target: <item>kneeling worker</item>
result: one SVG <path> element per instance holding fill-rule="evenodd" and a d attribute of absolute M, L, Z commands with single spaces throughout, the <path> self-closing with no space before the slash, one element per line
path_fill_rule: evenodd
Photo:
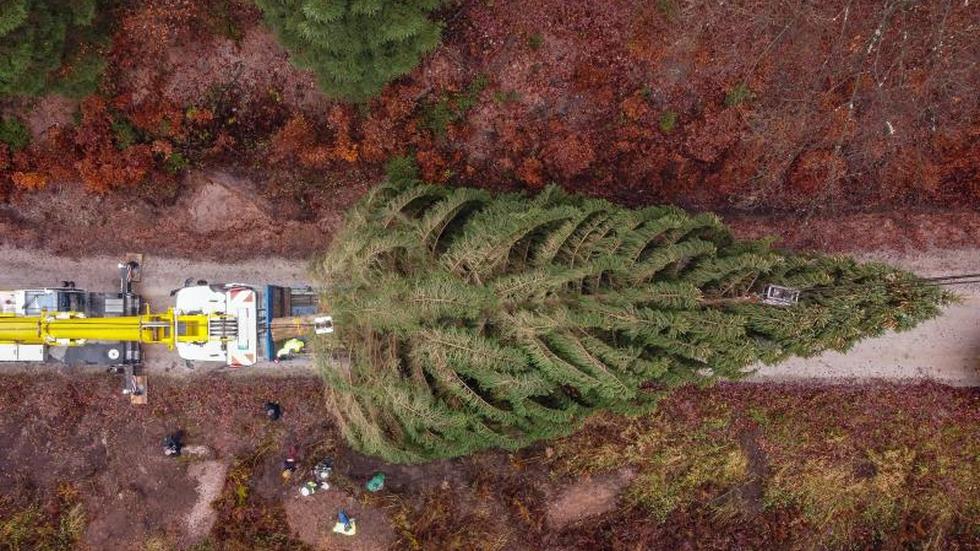
<path fill-rule="evenodd" d="M 292 355 L 300 353 L 305 346 L 305 342 L 297 338 L 291 338 L 285 342 L 281 349 L 277 350 L 276 359 L 277 362 L 285 359 L 289 359 Z"/>

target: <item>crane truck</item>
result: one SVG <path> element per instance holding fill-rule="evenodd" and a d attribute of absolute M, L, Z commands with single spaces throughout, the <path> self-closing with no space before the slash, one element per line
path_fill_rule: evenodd
<path fill-rule="evenodd" d="M 235 283 L 209 284 L 205 281 L 186 281 L 183 287 L 172 290 L 173 304 L 166 311 L 156 312 L 134 289 L 134 283 L 140 279 L 142 267 L 137 260 L 119 263 L 119 290 L 111 292 L 90 292 L 76 288 L 74 282 L 66 281 L 57 287 L 10 290 L 0 290 L 0 362 L 28 362 L 102 366 L 126 376 L 126 392 L 145 396 L 145 378 L 140 373 L 144 346 L 165 346 L 186 361 L 213 363 L 234 367 L 251 366 L 264 359 L 277 360 L 277 339 L 333 332 L 331 316 L 318 315 L 318 299 L 313 289 Z"/>

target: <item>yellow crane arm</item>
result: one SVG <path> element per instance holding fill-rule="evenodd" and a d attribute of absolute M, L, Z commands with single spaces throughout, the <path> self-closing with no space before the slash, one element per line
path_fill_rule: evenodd
<path fill-rule="evenodd" d="M 172 350 L 177 342 L 206 342 L 209 338 L 209 316 L 205 314 L 176 315 L 172 309 L 162 314 L 154 314 L 147 311 L 144 315 L 103 318 L 88 318 L 73 312 L 43 312 L 34 316 L 0 315 L 0 343 L 8 343 L 62 346 L 77 346 L 89 341 L 117 341 L 138 342 L 146 344 L 165 344 Z"/>

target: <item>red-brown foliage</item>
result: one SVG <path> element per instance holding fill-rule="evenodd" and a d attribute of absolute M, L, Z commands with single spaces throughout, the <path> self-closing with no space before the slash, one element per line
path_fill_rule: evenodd
<path fill-rule="evenodd" d="M 311 123 L 302 115 L 297 115 L 292 118 L 272 136 L 269 148 L 270 159 L 275 162 L 280 162 L 290 160 L 295 160 L 300 151 L 310 148 L 316 143 L 316 136 Z"/>
<path fill-rule="evenodd" d="M 521 164 L 517 170 L 517 177 L 531 189 L 535 189 L 540 187 L 545 183 L 542 175 L 543 163 L 535 157 L 527 157 Z"/>
<path fill-rule="evenodd" d="M 10 163 L 10 156 L 6 144 L 0 143 L 0 201 L 6 200 L 10 192 L 13 185 L 9 171 Z"/>
<path fill-rule="evenodd" d="M 447 163 L 446 159 L 437 151 L 427 149 L 416 153 L 416 159 L 418 163 L 421 177 L 426 181 L 439 183 L 443 182 L 447 179 L 448 175 L 446 171 Z"/>
<path fill-rule="evenodd" d="M 86 187 L 92 191 L 103 192 L 134 185 L 144 180 L 153 168 L 154 162 L 152 150 L 149 146 L 141 144 L 129 146 L 122 150 L 117 149 L 112 139 L 112 119 L 108 112 L 106 102 L 97 96 L 93 96 L 82 102 L 82 120 L 76 132 L 75 143 L 81 158 L 75 163 L 75 167 Z"/>
<path fill-rule="evenodd" d="M 829 182 L 837 181 L 843 177 L 846 167 L 845 161 L 832 151 L 822 150 L 812 150 L 801 154 L 794 165 L 790 170 L 788 176 L 788 184 L 800 197 L 809 197 L 818 192 Z"/>
<path fill-rule="evenodd" d="M 21 165 L 22 170 L 36 169 L 47 174 L 50 182 L 70 182 L 77 181 L 78 177 L 74 164 L 77 159 L 78 153 L 75 147 L 75 129 L 54 127 L 45 132 L 41 141 L 32 145 L 29 149 L 29 154 Z"/>
<path fill-rule="evenodd" d="M 308 169 L 321 169 L 326 168 L 339 161 L 346 163 L 355 163 L 359 156 L 359 148 L 350 135 L 351 121 L 350 115 L 343 107 L 336 105 L 331 110 L 327 118 L 328 126 L 333 132 L 334 136 L 332 142 L 320 139 L 311 120 L 302 114 L 294 115 L 271 138 L 268 152 L 270 160 L 274 163 L 297 163 L 300 167 Z"/>
<path fill-rule="evenodd" d="M 120 68 L 131 68 L 146 62 L 146 56 L 165 56 L 169 47 L 180 41 L 185 41 L 222 31 L 220 27 L 237 26 L 257 21 L 258 11 L 252 3 L 238 0 L 154 0 L 131 2 L 120 11 L 118 30 L 113 40 L 113 64 Z"/>
<path fill-rule="evenodd" d="M 480 57 L 469 64 L 487 69 L 527 101 L 481 109 L 477 127 L 492 124 L 494 136 L 448 146 L 469 153 L 465 164 L 478 167 L 479 184 L 508 187 L 524 157 L 537 155 L 556 181 L 574 189 L 630 201 L 674 201 L 701 208 L 780 209 L 794 210 L 827 207 L 858 209 L 890 205 L 933 203 L 938 206 L 978 203 L 975 122 L 976 102 L 964 100 L 976 84 L 976 75 L 965 70 L 977 49 L 954 30 L 970 25 L 966 6 L 901 5 L 770 4 L 728 5 L 714 9 L 674 2 L 637 5 L 632 2 L 591 3 L 554 1 L 529 6 L 503 3 L 468 5 L 459 19 L 464 21 L 450 43 Z M 508 36 L 537 34 L 545 38 L 536 50 L 508 42 Z M 677 126 L 667 133 L 658 130 L 658 120 L 665 111 L 676 111 Z M 569 141 L 547 123 L 557 117 L 580 142 Z M 582 143 L 590 145 L 595 157 L 590 164 Z M 525 186 L 534 187 L 535 179 L 518 176 Z M 957 136 L 940 146 L 940 136 Z"/>
<path fill-rule="evenodd" d="M 582 174 L 593 164 L 596 159 L 595 151 L 587 136 L 559 134 L 554 138 L 548 141 L 543 148 L 542 155 L 553 169 L 561 178 L 566 180 L 574 178 Z"/>
<path fill-rule="evenodd" d="M 535 188 L 552 181 L 575 191 L 629 203 L 675 202 L 690 208 L 812 212 L 816 209 L 872 210 L 919 205 L 943 208 L 980 205 L 980 131 L 976 121 L 976 73 L 969 70 L 977 46 L 966 38 L 973 19 L 964 5 L 902 4 L 765 3 L 725 4 L 712 9 L 700 4 L 544 0 L 534 4 L 463 2 L 452 14 L 442 47 L 410 76 L 388 86 L 381 96 L 358 110 L 292 92 L 298 74 L 281 59 L 247 51 L 218 30 L 216 19 L 229 20 L 255 45 L 263 46 L 257 11 L 234 0 L 169 0 L 125 4 L 113 45 L 107 89 L 112 112 L 130 120 L 158 163 L 175 151 L 195 162 L 272 162 L 277 170 L 307 171 L 304 181 L 354 172 L 377 175 L 389 156 L 414 154 L 426 178 L 501 189 Z M 84 171 L 88 185 L 124 186 L 146 173 L 148 153 L 141 147 L 115 155 L 92 135 L 106 130 L 93 126 L 51 135 L 30 148 L 28 161 L 11 158 L 0 172 L 5 186 L 12 189 L 11 171 L 45 173 L 49 182 L 67 181 Z M 434 136 L 425 110 L 448 97 L 460 97 L 479 74 L 488 76 L 488 85 L 462 113 L 454 113 L 442 136 Z M 209 85 L 214 66 L 194 61 L 188 54 L 207 56 L 212 47 L 217 58 L 243 63 L 243 73 Z M 516 37 L 540 37 L 535 47 Z M 272 87 L 256 76 L 272 76 Z"/>
<path fill-rule="evenodd" d="M 47 179 L 44 174 L 37 172 L 13 172 L 11 176 L 11 181 L 17 189 L 25 191 L 33 191 L 42 189 L 47 186 Z"/>
<path fill-rule="evenodd" d="M 353 141 L 350 133 L 352 122 L 350 109 L 339 105 L 334 105 L 329 112 L 327 120 L 334 133 L 334 144 L 331 152 L 331 156 L 337 159 L 350 163 L 356 162 L 358 158 L 358 147 Z"/>
<path fill-rule="evenodd" d="M 168 100 L 161 98 L 155 98 L 134 105 L 132 94 L 126 93 L 113 98 L 112 104 L 115 109 L 126 113 L 128 120 L 138 129 L 150 134 L 171 138 L 185 138 L 187 133 L 185 122 L 185 112 L 189 121 L 194 122 L 207 119 L 208 111 L 204 109 L 182 109 Z"/>
<path fill-rule="evenodd" d="M 189 22 L 201 16 L 202 5 L 192 0 L 159 0 L 151 2 L 138 2 L 124 12 L 119 23 L 119 29 L 114 40 L 114 47 L 118 49 L 127 49 L 144 56 L 162 56 L 170 43 L 182 36 L 187 36 L 191 30 Z M 121 66 L 132 65 L 141 61 L 137 56 L 118 56 L 115 62 Z"/>
<path fill-rule="evenodd" d="M 81 182 L 90 191 L 102 193 L 135 185 L 147 179 L 158 165 L 150 145 L 133 144 L 120 150 L 114 140 L 113 119 L 106 101 L 99 96 L 92 96 L 81 102 L 81 120 L 76 127 L 54 127 L 47 130 L 38 141 L 13 155 L 0 160 L 0 176 L 13 191 L 26 192 L 39 190 L 52 183 L 66 183 Z"/>
<path fill-rule="evenodd" d="M 645 118 L 651 111 L 648 100 L 639 93 L 635 93 L 623 100 L 621 104 L 623 113 L 628 120 L 633 121 L 639 121 Z"/>

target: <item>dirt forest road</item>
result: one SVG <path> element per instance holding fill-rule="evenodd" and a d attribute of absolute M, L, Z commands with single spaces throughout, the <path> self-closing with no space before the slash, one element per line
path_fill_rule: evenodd
<path fill-rule="evenodd" d="M 830 352 L 809 359 L 795 359 L 773 366 L 762 366 L 748 379 L 755 382 L 866 379 L 911 380 L 927 379 L 958 386 L 980 386 L 980 284 L 954 288 L 963 298 L 962 303 L 950 306 L 939 318 L 924 323 L 912 331 L 890 334 L 861 342 L 846 354 Z M 304 262 L 275 258 L 266 258 L 228 264 L 151 256 L 144 258 L 144 275 L 138 291 L 157 309 L 164 309 L 169 303 L 169 293 L 188 278 L 219 282 L 273 283 L 285 285 L 306 285 L 311 283 Z M 59 285 L 62 280 L 73 280 L 81 288 L 92 290 L 109 290 L 116 287 L 116 257 L 101 256 L 72 259 L 40 251 L 0 247 L 0 289 Z M 925 276 L 980 272 L 980 248 L 939 250 L 907 254 L 881 253 L 860 255 L 862 259 L 885 261 Z M 165 350 L 147 350 L 147 367 L 151 372 L 184 375 L 211 371 L 201 367 L 190 369 Z M 235 370 L 242 376 L 250 372 L 295 374 L 312 372 L 308 363 L 286 367 L 270 364 L 247 370 Z"/>

